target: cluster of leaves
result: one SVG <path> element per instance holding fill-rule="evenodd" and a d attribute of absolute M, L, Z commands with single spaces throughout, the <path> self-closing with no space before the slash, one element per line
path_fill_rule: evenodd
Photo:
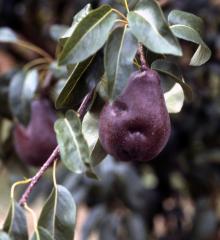
<path fill-rule="evenodd" d="M 194 43 L 199 46 L 190 61 L 191 66 L 200 66 L 210 58 L 210 50 L 201 38 L 202 28 L 202 20 L 194 15 L 178 10 L 171 11 L 166 19 L 157 2 L 153 0 L 146 1 L 129 1 L 129 11 L 125 15 L 123 9 L 121 12 L 107 5 L 102 5 L 93 11 L 90 4 L 86 5 L 79 13 L 74 16 L 73 22 L 70 28 L 63 26 L 54 26 L 51 30 L 52 35 L 58 42 L 57 51 L 57 61 L 50 63 L 50 69 L 58 80 L 51 90 L 51 97 L 55 99 L 57 109 L 66 110 L 72 108 L 76 109 L 87 92 L 93 91 L 94 95 L 90 110 L 81 123 L 79 114 L 73 110 L 69 110 L 56 122 L 55 127 L 62 161 L 69 170 L 75 173 L 86 173 L 88 177 L 97 178 L 94 172 L 94 168 L 106 155 L 98 140 L 98 116 L 104 101 L 112 101 L 119 95 L 126 84 L 130 73 L 140 68 L 140 63 L 137 54 L 139 41 L 144 45 L 147 59 L 151 67 L 160 73 L 164 89 L 166 102 L 169 112 L 174 113 L 179 112 L 183 106 L 184 96 L 188 99 L 192 99 L 192 90 L 185 82 L 180 70 L 172 61 L 183 54 L 177 38 Z M 54 189 L 44 207 L 33 239 L 73 239 L 73 226 L 75 222 L 75 206 L 69 192 L 62 187 L 55 184 Z M 7 109 L 1 109 L 3 116 L 8 117 L 12 115 L 24 124 L 28 123 L 30 102 L 35 95 L 39 81 L 39 74 L 35 69 L 27 72 L 23 71 L 18 73 L 7 83 L 0 81 L 5 84 L 0 90 L 5 93 L 0 95 L 4 100 L 9 99 L 5 105 Z M 27 231 L 24 224 L 21 228 L 15 224 L 24 220 L 23 211 L 12 198 L 11 208 L 3 230 L 8 233 L 12 239 L 27 239 Z M 0 41 L 21 44 L 19 38 L 10 30 L 6 28 L 0 28 Z M 144 233 L 141 239 L 145 239 L 146 234 L 142 217 L 138 213 L 136 216 L 128 217 L 125 226 L 143 226 L 142 232 Z M 98 215 L 112 214 L 110 210 L 102 206 L 92 212 L 91 219 Z M 95 222 L 85 234 L 85 240 L 93 228 L 102 228 Z M 7 233 L 1 233 L 3 239 L 7 239 Z M 60 235 L 61 230 L 69 235 Z M 68 220 L 61 218 L 64 216 L 69 216 Z M 117 178 L 119 181 L 121 173 L 119 173 Z M 129 189 L 128 181 L 125 188 Z M 135 227 L 134 232 L 140 231 Z M 111 220 L 115 217 L 113 213 Z M 122 5 L 125 1 L 120 1 Z"/>

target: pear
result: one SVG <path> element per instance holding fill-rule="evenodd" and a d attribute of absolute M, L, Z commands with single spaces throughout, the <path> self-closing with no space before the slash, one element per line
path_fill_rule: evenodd
<path fill-rule="evenodd" d="M 37 99 L 32 102 L 31 107 L 31 118 L 29 123 L 27 127 L 26 127 L 19 123 L 16 123 L 13 133 L 14 143 L 15 149 L 18 155 L 23 162 L 36 167 L 42 166 L 47 159 L 50 155 L 57 144 L 56 138 L 53 126 L 56 119 L 55 113 L 47 99 Z"/>
<path fill-rule="evenodd" d="M 102 145 L 106 152 L 118 160 L 125 161 L 149 161 L 158 155 L 165 146 L 169 138 L 171 129 L 169 115 L 167 111 L 158 73 L 150 69 L 145 69 L 145 70 L 134 72 L 130 77 L 127 85 L 120 95 L 116 99 L 113 103 L 106 103 L 101 112 L 99 124 L 99 137 Z"/>

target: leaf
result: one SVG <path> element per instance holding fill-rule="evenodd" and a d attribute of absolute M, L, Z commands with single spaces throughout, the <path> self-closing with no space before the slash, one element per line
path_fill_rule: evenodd
<path fill-rule="evenodd" d="M 72 94 L 77 83 L 80 79 L 88 67 L 91 63 L 94 58 L 94 55 L 86 60 L 80 63 L 76 64 L 66 82 L 66 83 L 58 97 L 55 104 L 57 109 L 63 108 L 65 107 L 69 107 L 73 104 L 72 101 L 73 98 Z"/>
<path fill-rule="evenodd" d="M 4 232 L 0 231 L 0 240 L 10 240 L 10 238 L 8 234 Z"/>
<path fill-rule="evenodd" d="M 187 84 L 185 83 L 182 75 L 177 65 L 171 62 L 164 60 L 160 59 L 155 61 L 154 61 L 151 66 L 151 68 L 166 75 L 170 77 L 176 82 L 180 84 L 183 89 L 185 97 L 186 97 L 188 101 L 192 100 L 193 94 L 191 87 Z"/>
<path fill-rule="evenodd" d="M 88 143 L 86 141 L 82 133 L 82 128 L 81 123 L 79 117 L 77 113 L 71 110 L 66 113 L 65 118 L 58 119 L 55 124 L 55 129 L 59 146 L 60 148 L 61 159 L 66 167 L 71 171 L 75 173 L 81 173 L 85 172 L 90 164 L 89 156 L 90 156 Z"/>
<path fill-rule="evenodd" d="M 177 24 L 179 25 L 175 25 L 171 26 L 171 29 L 174 35 L 179 38 L 181 39 L 195 43 L 199 45 L 190 62 L 190 65 L 195 66 L 199 66 L 205 63 L 210 59 L 211 55 L 211 51 L 207 45 L 205 44 L 200 35 L 198 32 L 189 26 L 183 25 Z"/>
<path fill-rule="evenodd" d="M 12 200 L 11 204 L 10 209 L 5 222 L 3 228 L 4 231 L 8 232 L 8 233 L 12 240 L 28 240 L 27 226 L 26 219 L 23 209 L 18 203 L 13 200 Z"/>
<path fill-rule="evenodd" d="M 52 236 L 50 234 L 46 229 L 42 227 L 38 227 L 38 229 L 39 239 L 36 233 L 34 235 L 32 238 L 32 240 L 53 240 Z"/>
<path fill-rule="evenodd" d="M 195 15 L 194 14 L 179 10 L 174 10 L 169 13 L 168 18 L 169 23 L 173 24 L 171 25 L 179 24 L 188 26 L 192 28 L 196 31 L 201 34 L 203 30 L 203 24 L 204 26 L 203 20 L 199 17 Z"/>
<path fill-rule="evenodd" d="M 133 65 L 133 61 L 137 52 L 138 44 L 137 40 L 135 39 L 130 30 L 126 26 L 123 28 L 117 28 L 110 36 L 106 45 L 105 50 L 105 68 L 108 80 L 107 84 L 108 84 L 107 88 L 108 94 L 111 100 L 113 100 L 120 94 L 122 90 L 125 86 L 131 73 L 136 70 Z"/>
<path fill-rule="evenodd" d="M 52 235 L 54 240 L 73 240 L 74 234 L 74 228 L 76 220 L 76 206 L 71 194 L 67 189 L 60 185 L 55 186 L 52 192 L 46 202 L 43 208 L 38 222 L 38 226 L 48 230 L 48 232 Z M 38 228 L 42 231 L 43 232 L 42 228 Z M 45 235 L 45 230 L 44 233 Z"/>
<path fill-rule="evenodd" d="M 85 116 L 82 123 L 82 131 L 84 136 L 88 143 L 90 152 L 90 158 L 91 166 L 95 166 L 101 162 L 104 158 L 107 155 L 105 151 L 102 147 L 99 141 L 98 119 L 95 115 L 88 112 Z"/>
<path fill-rule="evenodd" d="M 104 44 L 108 38 L 109 35 L 117 18 L 117 15 L 113 11 L 111 7 L 107 5 L 103 5 L 96 9 L 92 11 L 81 21 L 79 23 L 71 36 L 67 41 L 64 46 L 63 50 L 59 57 L 59 64 L 74 64 L 82 61 L 86 59 L 96 53 Z"/>
<path fill-rule="evenodd" d="M 30 70 L 26 75 L 22 72 L 17 73 L 13 78 L 10 84 L 9 91 L 9 102 L 10 106 L 13 116 L 17 118 L 18 120 L 24 124 L 27 124 L 29 120 L 30 114 L 30 103 L 34 96 L 38 86 L 38 78 L 39 78 L 37 70 Z"/>
<path fill-rule="evenodd" d="M 71 26 L 60 38 L 60 43 L 61 41 L 62 45 L 64 45 L 66 41 L 70 36 L 71 38 L 71 36 L 80 22 L 88 15 L 92 8 L 91 9 L 91 4 L 87 4 L 84 8 L 79 11 L 74 17 L 73 22 Z"/>
<path fill-rule="evenodd" d="M 180 85 L 176 83 L 171 90 L 165 93 L 164 96 L 167 108 L 169 113 L 176 113 L 180 112 L 183 106 L 184 100 L 184 94 L 182 89 Z"/>
<path fill-rule="evenodd" d="M 182 51 L 179 43 L 176 38 L 172 33 L 167 22 L 166 21 L 161 9 L 156 1 L 152 0 L 143 1 L 143 0 L 136 5 L 135 10 L 128 13 L 128 22 L 132 32 L 137 39 L 146 47 L 150 50 L 156 53 L 165 54 L 170 54 L 178 56 L 182 56 Z"/>
<path fill-rule="evenodd" d="M 50 28 L 49 30 L 50 36 L 54 41 L 58 41 L 66 32 L 68 30 L 68 26 L 64 25 L 57 24 L 53 24 Z"/>
<path fill-rule="evenodd" d="M 11 70 L 11 71 L 5 74 L 0 76 L 0 101 L 1 103 L 0 114 L 2 117 L 11 118 L 11 113 L 9 105 L 9 88 L 10 82 L 13 77 L 16 73 L 16 71 L 15 70 Z"/>
<path fill-rule="evenodd" d="M 11 29 L 7 27 L 0 27 L 0 42 L 10 43 L 14 43 L 18 40 L 17 37 L 16 33 Z"/>
<path fill-rule="evenodd" d="M 99 140 L 98 139 L 93 149 L 92 150 L 90 158 L 91 158 L 91 165 L 94 166 L 98 165 L 106 156 L 107 154 L 105 150 L 103 148 Z"/>

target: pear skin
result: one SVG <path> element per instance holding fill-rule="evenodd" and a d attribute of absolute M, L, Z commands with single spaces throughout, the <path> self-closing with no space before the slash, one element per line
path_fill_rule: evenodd
<path fill-rule="evenodd" d="M 171 129 L 169 115 L 167 111 L 163 94 L 160 84 L 160 77 L 154 70 L 148 69 L 147 70 L 134 72 L 129 78 L 127 86 L 119 97 L 113 103 L 108 103 L 104 106 L 100 116 L 99 127 L 99 136 L 101 144 L 106 151 L 108 153 L 118 160 L 125 161 L 138 161 L 142 162 L 151 160 L 159 154 L 165 146 L 169 138 Z"/>

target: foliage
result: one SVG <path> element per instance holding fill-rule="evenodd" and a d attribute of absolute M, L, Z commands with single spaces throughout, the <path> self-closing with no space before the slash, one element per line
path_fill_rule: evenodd
<path fill-rule="evenodd" d="M 73 175 L 61 168 L 61 177 L 57 179 L 67 186 L 67 178 L 71 179 L 69 186 L 70 192 L 53 179 L 53 189 L 43 208 L 32 239 L 73 239 L 76 214 L 76 208 L 71 192 L 76 202 L 83 201 L 92 207 L 83 232 L 83 239 L 87 239 L 94 230 L 98 231 L 101 239 L 140 239 L 146 239 L 152 230 L 153 220 L 157 212 L 165 214 L 167 223 L 173 217 L 179 221 L 181 217 L 180 202 L 175 192 L 185 192 L 181 187 L 186 185 L 183 179 L 185 175 L 193 196 L 195 190 L 194 181 L 190 178 L 200 179 L 194 172 L 201 159 L 214 158 L 213 152 L 209 150 L 208 155 L 195 160 L 187 169 L 185 166 L 190 156 L 196 157 L 194 149 L 199 137 L 192 133 L 199 117 L 199 108 L 193 107 L 187 103 L 182 114 L 185 121 L 182 126 L 177 116 L 173 116 L 173 134 L 178 140 L 177 150 L 172 137 L 167 151 L 163 152 L 155 162 L 145 166 L 133 166 L 129 164 L 118 163 L 105 153 L 98 140 L 98 117 L 104 101 L 113 100 L 119 95 L 126 85 L 128 77 L 132 71 L 141 68 L 138 53 L 138 42 L 143 43 L 145 56 L 151 67 L 160 73 L 167 107 L 170 113 L 179 113 L 183 106 L 184 98 L 192 101 L 192 90 L 188 82 L 195 86 L 192 80 L 195 71 L 189 74 L 182 74 L 180 68 L 174 63 L 181 62 L 181 57 L 185 50 L 181 48 L 180 39 L 196 44 L 197 48 L 187 63 L 193 66 L 200 66 L 209 60 L 211 53 L 202 36 L 202 28 L 203 24 L 201 18 L 180 10 L 172 10 L 166 18 L 158 3 L 154 0 L 142 1 L 128 1 L 129 11 L 124 6 L 124 1 L 106 2 L 98 7 L 99 3 L 94 1 L 93 6 L 87 5 L 74 17 L 71 26 L 57 25 L 51 28 L 52 37 L 57 40 L 56 57 L 52 57 L 45 51 L 31 43 L 21 38 L 11 29 L 4 27 L 0 28 L 0 42 L 31 50 L 42 57 L 31 61 L 22 68 L 18 68 L 9 75 L 0 76 L 0 99 L 4 99 L 5 105 L 0 110 L 2 127 L 8 120 L 12 125 L 16 120 L 27 125 L 30 114 L 30 104 L 33 99 L 43 95 L 56 100 L 55 104 L 60 116 L 55 125 L 62 163 L 67 169 L 76 174 L 84 173 L 92 179 L 86 178 L 82 175 Z M 24 216 L 24 209 L 20 207 L 13 197 L 11 201 L 11 208 L 3 228 L 3 232 L 0 232 L 0 239 L 28 239 Z M 87 113 L 81 123 L 81 117 L 76 110 L 87 93 L 93 91 L 95 93 Z M 9 159 L 5 146 L 11 141 L 11 131 L 7 131 L 5 135 L 0 137 L 1 152 L 1 159 Z M 195 229 L 184 234 L 177 226 L 167 233 L 167 237 L 188 234 L 194 236 L 199 236 L 201 229 L 195 224 Z M 177 160 L 177 169 L 174 165 L 171 155 L 178 151 L 184 151 L 184 162 Z M 170 210 L 161 204 L 169 196 L 177 205 Z M 181 143 L 181 138 L 184 133 L 192 145 L 187 152 L 183 147 L 185 143 Z M 51 71 L 55 79 L 48 83 L 44 81 L 47 71 Z M 149 186 L 149 177 L 153 178 L 158 184 Z M 186 114 L 192 109 L 197 118 Z M 107 217 L 106 221 L 102 221 L 103 216 Z M 206 108 L 206 114 L 212 115 Z M 198 167 L 202 171 L 205 165 Z M 163 185 L 168 188 L 166 194 Z M 207 132 L 211 137 L 214 132 Z M 93 179 L 100 177 L 100 182 Z M 21 227 L 16 226 L 21 222 L 23 223 Z M 162 157 L 166 163 L 161 163 Z M 201 205 L 208 206 L 203 201 Z M 26 204 L 26 210 L 31 211 Z M 105 160 L 95 168 L 104 158 Z M 121 210 L 121 215 L 116 213 Z M 216 77 L 213 72 L 212 78 Z M 178 131 L 176 125 L 180 126 Z M 198 210 L 200 206 L 198 201 Z"/>

